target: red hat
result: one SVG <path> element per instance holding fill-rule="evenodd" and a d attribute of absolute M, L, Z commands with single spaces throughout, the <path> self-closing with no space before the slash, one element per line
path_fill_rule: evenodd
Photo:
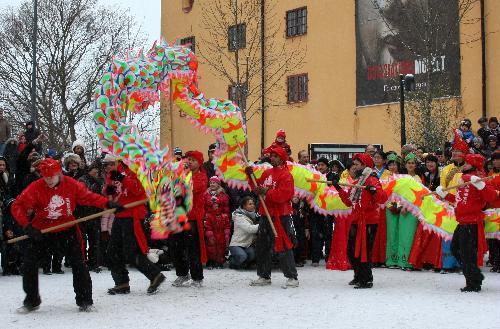
<path fill-rule="evenodd" d="M 214 182 L 220 185 L 221 183 L 221 182 L 220 178 L 216 176 L 212 176 L 209 180 L 209 182 Z"/>
<path fill-rule="evenodd" d="M 264 148 L 261 153 L 263 155 L 269 155 L 271 152 L 271 147 L 267 147 L 269 148 Z"/>
<path fill-rule="evenodd" d="M 454 142 L 452 148 L 452 150 L 460 151 L 465 154 L 468 154 L 469 152 L 469 148 L 467 144 L 460 136 L 457 131 L 457 130 L 454 129 L 453 131 L 454 135 Z"/>
<path fill-rule="evenodd" d="M 467 154 L 465 157 L 464 161 L 472 166 L 481 172 L 483 171 L 485 158 L 479 154 Z"/>
<path fill-rule="evenodd" d="M 55 176 L 63 172 L 62 171 L 62 170 L 60 162 L 55 160 L 51 158 L 46 158 L 39 163 L 37 167 L 38 170 L 43 177 L 50 177 Z"/>
<path fill-rule="evenodd" d="M 286 139 L 286 134 L 284 130 L 282 129 L 278 130 L 278 131 L 276 135 L 276 138 L 281 137 L 285 139 Z"/>
<path fill-rule="evenodd" d="M 185 156 L 188 157 L 190 157 L 194 159 L 198 162 L 199 165 L 201 165 L 204 163 L 204 159 L 203 155 L 200 151 L 196 151 L 196 150 L 194 151 L 190 151 L 186 152 Z"/>
<path fill-rule="evenodd" d="M 357 153 L 353 156 L 353 160 L 357 160 L 361 162 L 366 166 L 372 168 L 374 167 L 374 163 L 373 160 L 369 154 L 363 153 Z"/>
<path fill-rule="evenodd" d="M 275 146 L 270 149 L 270 154 L 274 153 L 274 154 L 278 155 L 283 162 L 286 162 L 288 159 L 288 155 L 284 148 L 283 148 L 279 146 Z"/>

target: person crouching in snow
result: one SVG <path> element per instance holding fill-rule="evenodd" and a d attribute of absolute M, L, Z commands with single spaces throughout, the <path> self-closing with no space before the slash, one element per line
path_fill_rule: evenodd
<path fill-rule="evenodd" d="M 221 186 L 221 180 L 216 176 L 212 176 L 209 181 L 209 187 L 205 193 L 205 232 L 207 252 L 208 261 L 207 268 L 213 267 L 222 268 L 225 261 L 225 255 L 230 239 L 230 216 L 229 197 Z"/>
<path fill-rule="evenodd" d="M 342 189 L 338 183 L 334 182 L 333 186 L 336 188 L 344 204 L 352 208 L 351 218 L 352 222 L 349 233 L 347 251 L 348 257 L 354 271 L 354 278 L 348 285 L 354 285 L 355 289 L 371 288 L 373 285 L 373 277 L 371 267 L 371 253 L 376 235 L 377 227 L 381 217 L 381 207 L 388 199 L 380 184 L 377 173 L 373 171 L 374 163 L 370 155 L 363 153 L 358 153 L 353 156 L 353 165 L 355 168 L 357 179 L 352 183 L 355 185 L 362 185 L 364 188 L 354 187 L 350 187 L 348 192 Z"/>
<path fill-rule="evenodd" d="M 484 215 L 482 210 L 488 202 L 494 202 L 498 197 L 498 192 L 488 183 L 481 181 L 483 174 L 484 157 L 477 154 L 467 154 L 464 159 L 465 163 L 462 167 L 462 182 L 470 182 L 470 184 L 458 187 L 456 195 L 446 192 L 440 185 L 436 190 L 437 194 L 448 201 L 454 203 L 455 207 L 455 216 L 458 224 L 453 235 L 451 249 L 453 254 L 461 265 L 466 281 L 466 286 L 460 290 L 463 292 L 480 292 L 484 277 L 479 268 L 483 262 L 483 256 L 487 249 L 484 230 Z"/>
<path fill-rule="evenodd" d="M 71 265 L 73 273 L 73 285 L 76 296 L 76 303 L 81 311 L 91 311 L 93 307 L 91 278 L 83 258 L 84 253 L 82 236 L 78 225 L 63 228 L 53 232 L 42 235 L 41 230 L 75 220 L 73 213 L 77 205 L 92 206 L 99 208 L 117 208 L 117 211 L 123 209 L 118 203 L 110 202 L 103 196 L 91 192 L 81 183 L 70 177 L 63 176 L 61 166 L 58 161 L 49 158 L 42 160 L 37 167 L 43 178 L 31 183 L 12 204 L 11 212 L 15 219 L 24 229 L 26 233 L 30 238 L 25 245 L 23 271 L 23 288 L 26 294 L 22 307 L 18 309 L 18 313 L 27 313 L 38 309 L 41 303 L 38 284 L 38 267 L 41 256 L 45 253 L 48 245 L 55 240 L 59 240 L 60 245 L 64 246 L 70 256 Z"/>
<path fill-rule="evenodd" d="M 257 268 L 257 274 L 259 278 L 250 282 L 250 286 L 262 286 L 271 284 L 271 274 L 273 245 L 278 258 L 280 267 L 287 281 L 281 288 L 287 288 L 298 287 L 299 283 L 294 258 L 293 248 L 296 243 L 296 238 L 291 215 L 292 211 L 291 201 L 294 194 L 294 185 L 293 178 L 289 171 L 286 163 L 288 156 L 284 149 L 276 146 L 271 148 L 270 153 L 270 162 L 273 167 L 264 171 L 262 175 L 257 181 L 256 187 L 250 179 L 250 185 L 253 189 L 255 193 L 263 197 L 275 227 L 278 236 L 273 238 L 273 234 L 262 204 L 260 206 L 259 212 L 261 216 L 256 244 Z M 251 166 L 244 169 L 248 176 L 253 175 L 253 170 Z"/>

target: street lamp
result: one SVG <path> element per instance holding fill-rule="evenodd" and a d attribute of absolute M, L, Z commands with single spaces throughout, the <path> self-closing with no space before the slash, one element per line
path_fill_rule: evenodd
<path fill-rule="evenodd" d="M 406 143 L 406 138 L 405 117 L 405 112 L 404 108 L 405 96 L 404 91 L 415 91 L 415 80 L 413 74 L 405 74 L 407 75 L 399 74 L 400 92 L 400 114 L 401 130 L 400 134 L 401 140 L 401 146 L 404 146 Z"/>

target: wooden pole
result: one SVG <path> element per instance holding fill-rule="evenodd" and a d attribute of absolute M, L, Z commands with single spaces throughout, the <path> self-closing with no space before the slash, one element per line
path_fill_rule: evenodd
<path fill-rule="evenodd" d="M 94 214 L 75 220 L 58 225 L 41 230 L 42 235 L 43 234 L 58 230 L 59 229 L 72 226 L 77 224 L 83 222 L 100 217 L 104 215 L 113 213 L 116 211 L 116 207 L 112 209 L 107 209 L 101 212 Z M 143 199 L 124 205 L 124 208 L 127 209 L 135 207 L 145 203 L 149 200 L 147 199 Z M 8 240 L 7 243 L 10 244 L 18 242 L 24 240 L 28 239 L 30 237 L 27 235 L 24 235 Z"/>
<path fill-rule="evenodd" d="M 470 181 L 460 184 L 459 184 L 442 189 L 442 191 L 447 191 L 462 187 L 465 186 L 470 185 L 473 183 Z M 494 178 L 496 176 L 487 176 L 489 177 L 485 177 L 479 180 L 478 182 L 481 182 L 489 180 Z M 437 194 L 435 190 L 434 192 L 431 192 L 423 196 L 424 197 Z"/>
<path fill-rule="evenodd" d="M 347 183 L 343 183 L 339 182 L 338 184 L 341 186 L 349 187 L 364 188 L 365 186 L 360 185 L 356 185 Z M 333 181 L 319 180 L 310 179 L 306 179 L 306 181 L 311 182 L 320 183 L 333 184 Z"/>
<path fill-rule="evenodd" d="M 261 195 L 258 195 L 260 201 L 263 207 L 264 211 L 272 230 L 275 237 L 277 237 L 277 233 L 271 217 L 267 207 L 263 198 Z M 249 165 L 248 159 L 246 157 L 244 152 L 235 137 L 235 140 L 242 156 L 246 164 Z M 256 180 L 255 176 L 253 173 L 250 177 L 255 186 L 258 186 Z"/>

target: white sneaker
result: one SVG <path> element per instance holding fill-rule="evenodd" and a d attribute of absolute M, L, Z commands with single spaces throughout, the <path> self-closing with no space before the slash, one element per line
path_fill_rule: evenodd
<path fill-rule="evenodd" d="M 259 277 L 259 278 L 250 282 L 250 286 L 262 286 L 271 285 L 271 279 L 270 279 Z"/>
<path fill-rule="evenodd" d="M 283 289 L 291 288 L 295 288 L 299 287 L 299 283 L 298 279 L 288 278 L 287 280 L 282 286 Z"/>
<path fill-rule="evenodd" d="M 203 280 L 193 280 L 190 282 L 190 286 L 196 288 L 201 288 L 203 285 Z"/>
<path fill-rule="evenodd" d="M 187 287 L 189 286 L 188 281 L 190 280 L 190 276 L 189 274 L 185 276 L 178 276 L 176 280 L 172 283 L 172 286 L 177 287 Z"/>

